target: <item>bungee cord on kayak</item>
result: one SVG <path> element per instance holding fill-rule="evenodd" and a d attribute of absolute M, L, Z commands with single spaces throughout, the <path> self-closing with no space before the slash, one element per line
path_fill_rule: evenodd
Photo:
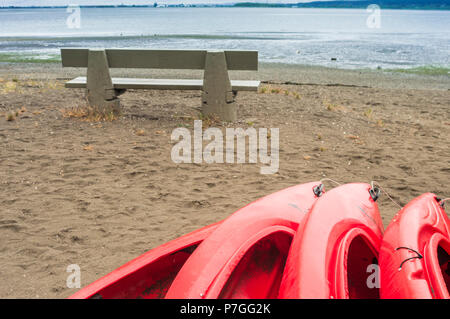
<path fill-rule="evenodd" d="M 381 185 L 377 182 L 375 181 L 371 181 L 370 186 L 371 184 L 372 189 L 375 189 L 374 185 L 378 185 L 377 186 L 382 192 L 386 194 L 389 199 L 397 206 L 401 209 L 403 207 L 395 201 L 390 195 L 387 191 L 385 191 Z"/>
<path fill-rule="evenodd" d="M 313 188 L 313 191 L 316 196 L 319 197 L 323 194 L 323 186 L 324 188 L 323 182 L 326 181 L 330 181 L 334 183 L 339 186 L 342 184 L 330 178 L 324 178 L 319 181 L 320 183 L 320 184 Z"/>
<path fill-rule="evenodd" d="M 398 269 L 398 271 L 401 271 L 402 268 L 404 263 L 410 260 L 415 259 L 422 259 L 423 257 L 424 256 L 417 251 L 411 248 L 407 247 L 398 247 L 394 250 L 397 251 L 401 249 L 406 249 L 413 252 L 417 254 L 419 256 L 414 256 L 406 259 L 402 261 Z"/>
<path fill-rule="evenodd" d="M 439 200 L 440 207 L 441 206 L 444 210 L 444 205 L 446 201 L 450 201 L 450 197 L 448 198 L 447 198 Z"/>
<path fill-rule="evenodd" d="M 339 186 L 342 185 L 342 184 L 330 178 L 323 178 L 325 179 L 321 179 L 320 182 L 321 183 L 323 184 L 324 181 L 329 181 L 334 183 Z"/>

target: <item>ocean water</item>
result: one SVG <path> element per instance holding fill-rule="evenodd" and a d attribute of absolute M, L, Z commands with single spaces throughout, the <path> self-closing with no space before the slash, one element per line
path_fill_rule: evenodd
<path fill-rule="evenodd" d="M 157 48 L 190 49 L 238 49 L 259 50 L 260 61 L 329 66 L 344 68 L 405 68 L 431 65 L 450 67 L 450 11 L 380 10 L 378 29 L 366 21 L 373 12 L 357 9 L 254 8 L 81 8 L 79 28 L 71 28 L 67 21 L 71 13 L 62 8 L 50 9 L 0 9 L 0 56 L 14 57 L 19 55 L 25 58 L 42 59 L 55 59 L 62 47 Z"/>

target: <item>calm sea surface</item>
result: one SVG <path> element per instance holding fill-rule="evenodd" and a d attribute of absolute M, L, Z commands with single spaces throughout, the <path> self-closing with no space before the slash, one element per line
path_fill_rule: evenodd
<path fill-rule="evenodd" d="M 66 21 L 70 15 L 65 9 L 0 9 L 0 55 L 31 57 L 43 59 L 54 58 L 58 55 L 60 47 L 126 47 L 194 49 L 247 49 L 260 51 L 260 61 L 331 66 L 346 68 L 400 68 L 430 65 L 450 67 L 450 11 L 380 10 L 380 28 L 368 28 L 367 19 L 373 13 L 356 9 L 253 8 L 82 8 L 80 14 L 80 28 L 69 28 Z"/>

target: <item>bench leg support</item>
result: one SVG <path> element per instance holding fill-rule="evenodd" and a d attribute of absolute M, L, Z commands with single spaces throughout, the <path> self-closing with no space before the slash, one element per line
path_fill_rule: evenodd
<path fill-rule="evenodd" d="M 88 60 L 87 81 L 87 98 L 90 106 L 97 112 L 104 115 L 108 115 L 112 114 L 116 115 L 120 114 L 120 102 L 117 97 L 117 93 L 113 86 L 112 80 L 109 71 L 107 56 L 105 50 L 89 50 Z"/>
<path fill-rule="evenodd" d="M 223 51 L 208 51 L 206 56 L 202 98 L 202 111 L 203 115 L 208 116 L 212 115 L 216 116 L 223 121 L 234 122 L 237 118 L 237 114 L 235 100 L 234 98 L 236 94 L 232 90 L 231 84 L 229 79 L 225 54 Z"/>

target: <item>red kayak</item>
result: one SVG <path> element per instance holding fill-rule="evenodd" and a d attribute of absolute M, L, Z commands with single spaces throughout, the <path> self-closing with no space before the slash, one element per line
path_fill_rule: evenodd
<path fill-rule="evenodd" d="M 153 299 L 164 298 L 169 287 L 183 265 L 202 241 L 214 231 L 220 223 L 217 223 L 200 229 L 169 242 L 150 251 L 131 261 L 75 293 L 68 299 L 87 299 L 91 298 L 120 299 L 134 299 L 138 298 L 149 299 Z"/>
<path fill-rule="evenodd" d="M 237 298 L 276 298 L 292 239 L 299 226 L 304 220 L 311 207 L 318 198 L 312 190 L 321 183 L 314 182 L 288 188 L 260 199 L 239 210 L 223 222 L 194 252 L 183 266 L 167 292 L 166 298 L 194 299 L 199 298 L 222 298 L 226 299 Z"/>
<path fill-rule="evenodd" d="M 367 184 L 347 184 L 333 189 L 324 194 L 317 200 L 303 225 L 303 229 L 298 229 L 291 246 L 280 289 L 278 298 L 307 299 L 379 298 L 379 291 L 374 279 L 370 286 L 368 281 L 372 272 L 376 271 L 377 260 L 383 232 L 383 227 L 377 204 L 369 191 L 372 187 Z"/>
<path fill-rule="evenodd" d="M 426 193 L 413 200 L 398 212 L 386 230 L 380 252 L 380 267 L 381 297 L 391 299 L 411 299 L 450 298 L 450 221 L 443 208 L 434 194 Z"/>

